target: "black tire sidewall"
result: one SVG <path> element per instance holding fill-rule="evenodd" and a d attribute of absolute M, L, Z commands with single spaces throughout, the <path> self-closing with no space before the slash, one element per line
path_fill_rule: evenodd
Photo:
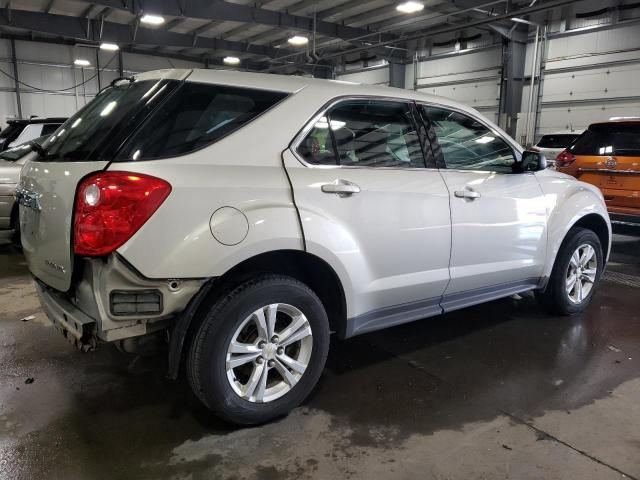
<path fill-rule="evenodd" d="M 575 228 L 570 233 L 558 253 L 551 280 L 552 298 L 554 309 L 563 314 L 572 315 L 584 311 L 591 301 L 598 287 L 603 270 L 604 264 L 604 257 L 601 243 L 598 236 L 592 231 L 584 228 Z M 566 292 L 566 274 L 570 261 L 572 255 L 579 246 L 584 244 L 589 244 L 594 248 L 597 261 L 597 267 L 596 278 L 592 288 L 588 295 L 580 304 L 576 304 L 570 301 Z"/>
<path fill-rule="evenodd" d="M 201 350 L 196 358 L 192 357 L 199 385 L 199 395 L 205 403 L 221 417 L 234 423 L 243 424 L 257 424 L 284 415 L 304 401 L 317 382 L 322 372 L 326 360 L 329 342 L 329 326 L 327 316 L 322 303 L 314 293 L 302 283 L 287 277 L 266 277 L 241 286 L 232 292 L 207 315 L 196 338 L 194 347 Z M 241 398 L 233 389 L 229 383 L 226 370 L 226 356 L 229 344 L 236 330 L 243 321 L 256 310 L 271 303 L 286 303 L 294 306 L 304 313 L 312 329 L 313 339 L 311 359 L 304 374 L 297 384 L 287 393 L 281 397 L 268 403 L 254 403 Z"/>

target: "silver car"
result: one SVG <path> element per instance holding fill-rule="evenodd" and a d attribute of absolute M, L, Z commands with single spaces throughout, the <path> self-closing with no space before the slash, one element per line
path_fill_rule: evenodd
<path fill-rule="evenodd" d="M 91 350 L 102 342 L 116 342 L 126 351 L 155 336 L 169 337 L 169 375 L 176 378 L 183 365 L 195 394 L 218 415 L 237 424 L 256 424 L 287 413 L 307 397 L 321 375 L 328 352 L 330 331 L 346 338 L 526 291 L 535 291 L 548 310 L 567 315 L 582 312 L 591 301 L 609 255 L 611 228 L 603 197 L 595 187 L 545 168 L 545 157 L 536 152 L 523 152 L 516 142 L 474 110 L 456 102 L 411 91 L 304 78 L 207 70 L 164 70 L 116 81 L 62 126 L 25 165 L 18 190 L 23 249 L 46 313 L 64 335 L 82 350 Z"/>
<path fill-rule="evenodd" d="M 43 144 L 49 135 L 46 135 L 9 149 L 0 154 L 0 242 L 14 240 L 19 241 L 18 205 L 15 202 L 15 190 L 18 183 L 21 169 L 29 154 Z"/>

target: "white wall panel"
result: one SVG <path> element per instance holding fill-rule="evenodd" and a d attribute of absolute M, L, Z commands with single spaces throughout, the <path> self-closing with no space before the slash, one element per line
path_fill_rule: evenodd
<path fill-rule="evenodd" d="M 339 74 L 336 79 L 370 85 L 389 85 L 389 69 L 388 65 L 383 67 L 352 73 Z"/>
<path fill-rule="evenodd" d="M 640 78 L 640 24 L 631 24 L 607 29 L 567 35 L 552 36 L 548 41 L 545 72 L 540 99 L 536 138 L 543 134 L 566 129 L 584 130 L 591 123 L 606 120 L 613 116 L 638 116 L 640 112 L 640 83 L 636 79 Z M 528 82 L 523 93 L 522 112 L 526 114 L 529 91 Z M 533 49 L 530 42 L 527 52 L 526 75 L 530 73 L 530 60 Z M 519 124 L 517 129 L 524 133 L 524 127 Z"/>
<path fill-rule="evenodd" d="M 501 48 L 496 46 L 467 53 L 463 52 L 441 58 L 435 57 L 418 63 L 418 77 L 416 86 L 418 90 L 427 93 L 451 98 L 477 109 L 492 121 L 497 121 L 500 89 Z"/>

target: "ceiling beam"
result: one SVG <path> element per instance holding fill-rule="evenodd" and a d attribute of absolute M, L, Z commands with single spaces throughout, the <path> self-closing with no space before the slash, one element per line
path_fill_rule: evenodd
<path fill-rule="evenodd" d="M 308 17 L 294 15 L 284 12 L 264 9 L 249 5 L 244 5 L 218 0 L 190 0 L 182 6 L 177 2 L 161 0 L 144 0 L 145 13 L 173 16 L 181 16 L 199 19 L 236 22 L 267 25 L 280 28 L 289 29 L 310 33 L 314 30 L 313 19 Z M 340 24 L 319 20 L 316 24 L 316 33 L 326 36 L 347 40 L 365 35 L 370 32 L 365 29 L 350 27 Z M 135 15 L 140 14 L 139 2 L 135 0 L 91 0 L 93 3 L 127 11 Z M 384 34 L 384 40 L 392 40 L 396 36 L 389 34 Z"/>
<path fill-rule="evenodd" d="M 98 23 L 98 28 L 90 28 L 89 38 L 85 29 L 87 20 L 64 15 L 57 15 L 21 10 L 12 10 L 11 20 L 5 15 L 0 15 L 0 28 L 6 26 L 79 40 L 96 42 L 100 41 L 116 43 L 121 46 L 134 43 L 134 29 L 125 24 L 110 22 L 105 21 L 100 30 L 100 20 L 91 20 Z M 251 54 L 273 58 L 281 56 L 295 54 L 296 52 L 289 50 L 260 45 L 252 45 L 245 43 L 171 32 L 159 29 L 152 29 L 139 26 L 135 32 L 135 43 L 143 45 L 190 48 L 201 48 Z M 99 31 L 102 30 L 102 37 L 98 38 Z"/>

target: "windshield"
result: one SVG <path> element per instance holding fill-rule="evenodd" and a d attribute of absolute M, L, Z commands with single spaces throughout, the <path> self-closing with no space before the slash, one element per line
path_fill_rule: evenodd
<path fill-rule="evenodd" d="M 537 145 L 538 147 L 543 148 L 566 148 L 570 146 L 579 135 L 577 134 L 554 134 L 550 135 L 544 135 L 540 140 Z"/>
<path fill-rule="evenodd" d="M 15 162 L 34 150 L 28 143 L 24 143 L 15 147 L 13 147 L 1 153 L 0 154 L 0 160 Z M 31 141 L 40 145 L 42 145 L 50 135 L 46 135 Z"/>
<path fill-rule="evenodd" d="M 178 81 L 155 80 L 135 81 L 124 80 L 103 90 L 88 104 L 65 122 L 43 145 L 47 156 L 42 160 L 53 161 L 73 161 L 102 160 L 113 153 L 132 131 L 134 126 L 144 119 L 163 98 L 178 85 Z"/>

